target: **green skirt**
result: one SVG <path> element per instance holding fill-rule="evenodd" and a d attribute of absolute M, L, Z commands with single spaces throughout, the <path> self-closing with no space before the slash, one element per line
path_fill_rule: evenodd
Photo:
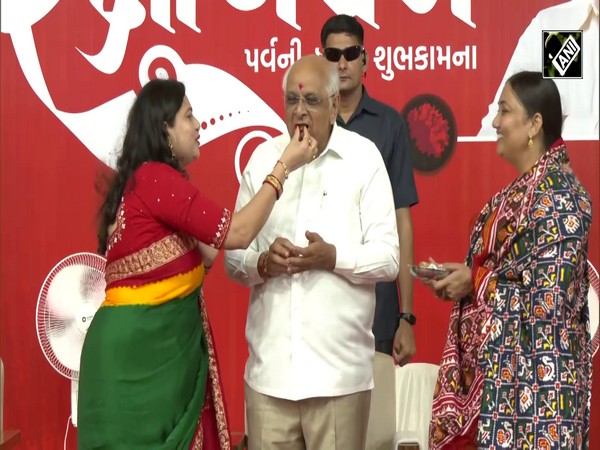
<path fill-rule="evenodd" d="M 208 361 L 207 345 L 198 304 L 199 288 L 189 295 L 157 306 L 137 305 L 103 307 L 98 310 L 86 335 L 81 357 L 78 408 L 78 449 L 188 449 L 196 431 L 205 396 Z"/>

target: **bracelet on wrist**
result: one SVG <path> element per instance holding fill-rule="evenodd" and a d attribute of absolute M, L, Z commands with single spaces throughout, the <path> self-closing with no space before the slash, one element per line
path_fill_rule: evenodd
<path fill-rule="evenodd" d="M 269 277 L 268 270 L 268 261 L 269 251 L 266 251 L 261 254 L 258 261 L 258 272 L 261 277 L 265 279 Z"/>
<path fill-rule="evenodd" d="M 280 195 L 278 190 L 275 184 L 265 179 L 262 184 L 267 184 L 269 185 L 275 190 L 276 200 L 278 200 Z"/>
<path fill-rule="evenodd" d="M 287 179 L 289 175 L 289 170 L 287 166 L 283 161 L 279 160 L 277 160 L 276 165 L 279 164 L 281 164 L 284 170 L 284 174 L 286 180 Z"/>
<path fill-rule="evenodd" d="M 268 184 L 272 186 L 275 190 L 276 194 L 276 199 L 278 200 L 282 194 L 283 192 L 283 187 L 281 183 L 277 177 L 271 174 L 268 174 L 263 182 L 263 184 Z"/>

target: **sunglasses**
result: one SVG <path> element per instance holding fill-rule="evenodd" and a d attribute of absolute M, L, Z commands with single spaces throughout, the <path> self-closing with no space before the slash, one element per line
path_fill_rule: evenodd
<path fill-rule="evenodd" d="M 342 54 L 346 61 L 353 61 L 357 59 L 365 49 L 362 45 L 355 45 L 341 49 L 330 47 L 324 49 L 324 55 L 327 60 L 331 62 L 338 62 L 341 58 Z"/>

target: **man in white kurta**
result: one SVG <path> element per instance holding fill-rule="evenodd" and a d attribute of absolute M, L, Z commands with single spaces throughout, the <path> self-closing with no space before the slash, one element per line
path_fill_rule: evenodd
<path fill-rule="evenodd" d="M 284 82 L 287 124 L 289 133 L 263 143 L 253 153 L 243 175 L 235 210 L 241 209 L 256 193 L 298 126 L 303 128 L 306 138 L 318 140 L 318 153 L 312 162 L 290 174 L 284 190 L 264 228 L 247 250 L 225 252 L 225 266 L 231 278 L 251 288 L 246 334 L 250 352 L 245 372 L 249 445 L 251 449 L 363 449 L 366 437 L 374 351 L 372 328 L 376 282 L 394 280 L 398 272 L 399 249 L 394 206 L 390 182 L 380 153 L 371 141 L 336 125 L 339 79 L 324 58 L 313 55 L 301 59 L 291 68 Z"/>

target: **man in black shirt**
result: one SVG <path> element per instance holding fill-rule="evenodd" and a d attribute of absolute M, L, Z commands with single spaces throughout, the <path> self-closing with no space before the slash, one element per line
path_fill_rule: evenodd
<path fill-rule="evenodd" d="M 362 83 L 362 79 L 367 70 L 368 56 L 363 46 L 364 32 L 362 25 L 353 17 L 343 14 L 334 16 L 327 20 L 321 31 L 321 41 L 324 57 L 337 66 L 340 78 L 340 108 L 337 120 L 338 125 L 358 133 L 374 142 L 381 153 L 389 175 L 393 190 L 400 247 L 400 270 L 397 282 L 400 289 L 401 311 L 396 282 L 378 283 L 376 287 L 376 308 L 373 330 L 377 351 L 394 355 L 401 366 L 407 363 L 414 354 L 416 349 L 412 327 L 416 321 L 413 311 L 413 280 L 409 272 L 409 265 L 413 265 L 413 234 L 410 207 L 418 202 L 411 161 L 407 125 L 395 109 L 370 97 Z"/>

